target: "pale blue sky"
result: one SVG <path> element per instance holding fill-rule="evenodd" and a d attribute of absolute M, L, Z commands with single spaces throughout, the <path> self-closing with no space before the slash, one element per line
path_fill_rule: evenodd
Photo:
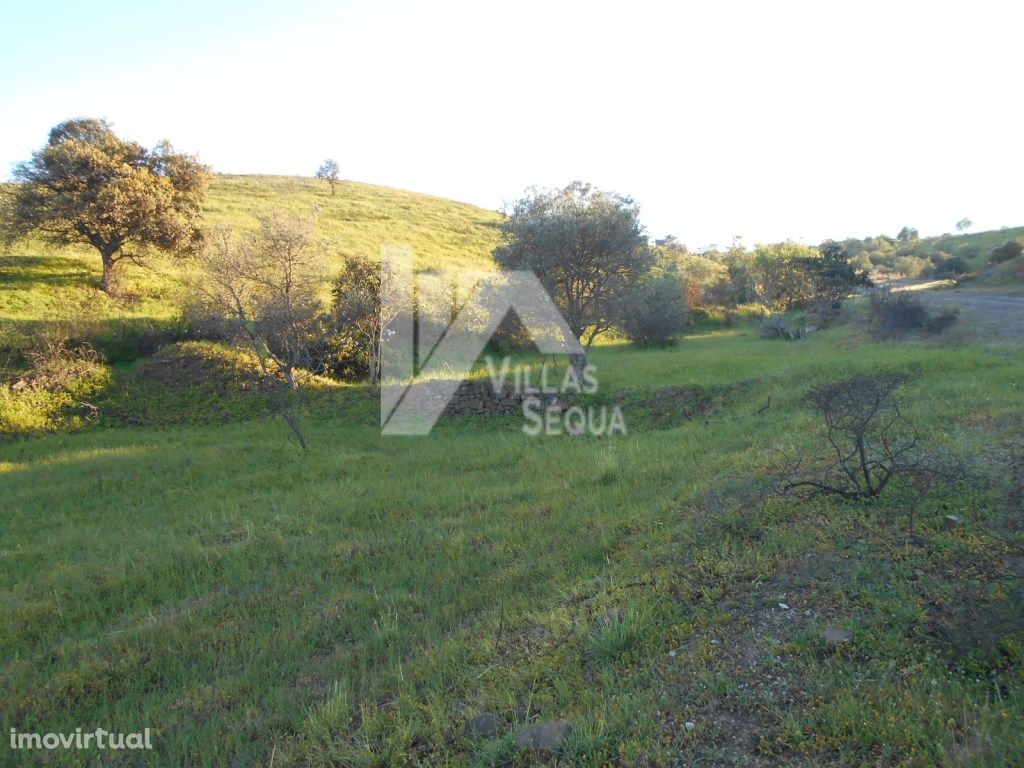
<path fill-rule="evenodd" d="M 33 0 L 0 5 L 4 32 L 0 56 L 0 171 L 41 146 L 51 125 L 71 116 L 106 116 L 122 135 L 150 144 L 165 137 L 221 171 L 311 175 L 323 157 L 334 156 L 347 178 L 423 191 L 496 209 L 531 185 L 561 185 L 578 178 L 636 197 L 651 235 L 673 233 L 692 246 L 728 243 L 735 234 L 753 241 L 893 234 L 906 223 L 928 234 L 948 231 L 965 215 L 981 229 L 1024 224 L 1020 33 L 1024 12 L 1013 3 L 861 2 L 838 6 L 823 2 L 722 3 L 614 2 L 397 2 L 255 1 L 148 3 L 102 0 L 88 3 Z"/>

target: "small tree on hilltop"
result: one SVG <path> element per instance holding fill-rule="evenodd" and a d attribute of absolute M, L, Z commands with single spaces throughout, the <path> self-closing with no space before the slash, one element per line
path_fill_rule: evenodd
<path fill-rule="evenodd" d="M 319 168 L 316 173 L 316 178 L 326 181 L 330 187 L 332 196 L 335 195 L 336 187 L 339 183 L 339 167 L 336 161 L 332 159 L 326 159 Z"/>
<path fill-rule="evenodd" d="M 966 217 L 957 222 L 956 226 L 957 232 L 964 232 L 972 227 L 973 223 L 970 219 Z"/>
<path fill-rule="evenodd" d="M 571 330 L 588 351 L 596 338 L 620 323 L 622 305 L 630 287 L 651 269 L 654 258 L 638 218 L 638 208 L 632 199 L 605 192 L 579 181 L 559 190 L 532 190 L 530 194 L 514 203 L 502 224 L 502 244 L 493 252 L 497 262 L 504 270 L 528 269 L 534 271 L 551 295 Z"/>
<path fill-rule="evenodd" d="M 114 266 L 125 257 L 138 262 L 151 248 L 178 255 L 195 254 L 202 248 L 201 205 L 211 176 L 208 169 L 191 156 L 176 153 L 166 141 L 150 151 L 136 143 L 120 139 L 104 120 L 80 119 L 63 122 L 51 130 L 47 144 L 29 160 L 16 166 L 13 175 L 17 185 L 4 210 L 5 237 L 9 243 L 35 233 L 54 245 L 87 244 L 99 251 L 103 267 L 100 289 L 111 291 Z"/>

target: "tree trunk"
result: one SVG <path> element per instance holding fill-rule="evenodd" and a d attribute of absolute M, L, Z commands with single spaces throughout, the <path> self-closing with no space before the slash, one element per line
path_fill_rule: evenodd
<path fill-rule="evenodd" d="M 274 383 L 278 396 L 277 409 L 280 415 L 295 436 L 300 447 L 303 451 L 307 450 L 307 442 L 301 427 L 300 418 L 297 408 L 298 404 L 297 400 L 299 396 L 293 375 L 289 367 L 286 371 L 286 381 L 282 382 L 275 377 Z"/>
<path fill-rule="evenodd" d="M 372 335 L 370 340 L 369 365 L 370 385 L 378 384 L 381 372 L 382 344 L 382 336 L 380 330 L 376 330 Z"/>
<path fill-rule="evenodd" d="M 115 263 L 114 254 L 106 251 L 101 251 L 103 271 L 99 286 L 101 290 L 109 294 L 113 286 L 113 270 Z"/>
<path fill-rule="evenodd" d="M 282 417 L 295 436 L 302 451 L 308 450 L 307 442 L 299 422 L 297 415 L 288 405 L 281 413 Z"/>

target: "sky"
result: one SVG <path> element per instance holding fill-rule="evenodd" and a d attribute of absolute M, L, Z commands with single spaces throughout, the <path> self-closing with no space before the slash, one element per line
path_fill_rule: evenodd
<path fill-rule="evenodd" d="M 635 198 L 650 236 L 674 235 L 692 248 L 791 239 L 813 243 L 829 238 L 895 233 L 906 224 L 927 235 L 948 232 L 965 216 L 980 230 L 1024 224 L 1024 108 L 1020 35 L 1024 6 L 1010 2 L 654 2 L 465 1 L 181 0 L 177 2 L 2 0 L 0 14 L 5 39 L 0 49 L 0 175 L 43 144 L 52 125 L 76 116 L 106 117 L 120 135 L 151 145 L 164 138 L 221 172 L 312 175 L 325 157 L 336 158 L 344 178 L 424 192 L 498 209 L 532 186 L 559 187 L 578 179 Z"/>

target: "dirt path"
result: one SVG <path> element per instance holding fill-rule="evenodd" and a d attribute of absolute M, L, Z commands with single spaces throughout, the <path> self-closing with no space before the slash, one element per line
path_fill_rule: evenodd
<path fill-rule="evenodd" d="M 1024 344 L 1024 289 L 948 288 L 941 287 L 944 282 L 908 281 L 897 281 L 892 284 L 893 290 L 915 291 L 924 303 L 936 309 L 955 308 L 960 309 L 962 322 L 977 336 L 1003 341 L 1013 341 Z"/>

